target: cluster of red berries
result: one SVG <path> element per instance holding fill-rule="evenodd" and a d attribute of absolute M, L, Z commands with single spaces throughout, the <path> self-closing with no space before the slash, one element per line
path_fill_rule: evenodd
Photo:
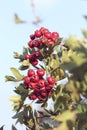
<path fill-rule="evenodd" d="M 52 96 L 53 92 L 53 86 L 55 83 L 56 82 L 54 77 L 52 76 L 47 77 L 46 79 L 44 78 L 45 74 L 45 70 L 41 68 L 37 69 L 35 72 L 33 69 L 29 69 L 28 72 L 27 76 L 24 77 L 24 86 L 22 86 L 26 89 L 33 90 L 33 92 L 29 95 L 29 99 L 33 100 L 37 99 L 42 100 L 46 99 L 46 97 Z"/>
<path fill-rule="evenodd" d="M 32 33 L 30 36 L 30 42 L 29 40 L 28 45 L 32 50 L 32 48 L 37 49 L 31 54 L 27 54 L 25 55 L 25 59 L 29 59 L 30 63 L 34 66 L 38 64 L 38 59 L 39 59 L 41 55 L 40 50 L 42 48 L 48 44 L 54 45 L 54 44 L 59 37 L 59 34 L 56 32 L 50 32 L 47 28 L 41 27 L 40 29 L 35 31 L 33 35 Z"/>

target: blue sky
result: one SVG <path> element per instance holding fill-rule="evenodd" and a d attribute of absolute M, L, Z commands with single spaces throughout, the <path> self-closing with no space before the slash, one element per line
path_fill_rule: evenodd
<path fill-rule="evenodd" d="M 29 35 L 34 32 L 34 30 L 38 29 L 38 27 L 30 23 L 34 20 L 34 17 L 30 3 L 30 0 L 13 0 L 15 1 L 9 0 L 0 0 L 0 48 L 0 64 L 1 62 L 0 69 L 0 100 L 0 126 L 4 124 L 5 124 L 5 130 L 11 129 L 11 124 L 13 123 L 14 125 L 15 121 L 11 117 L 15 114 L 12 110 L 11 106 L 11 102 L 9 102 L 8 98 L 13 95 L 15 95 L 15 93 L 13 93 L 14 87 L 14 83 L 5 83 L 4 78 L 4 76 L 8 74 L 10 75 L 11 73 L 9 68 L 13 66 L 14 67 L 18 67 L 18 65 L 19 65 L 17 60 L 13 59 L 13 52 L 16 51 L 20 53 L 21 53 L 22 49 L 23 46 L 27 46 L 27 42 L 29 41 Z M 73 34 L 76 34 L 79 38 L 82 37 L 81 29 L 87 29 L 87 23 L 83 17 L 83 15 L 87 15 L 87 1 L 85 0 L 34 0 L 35 2 L 35 7 L 37 15 L 41 16 L 42 21 L 41 26 L 47 27 L 49 30 L 53 31 L 57 31 L 61 34 L 59 35 L 64 38 L 64 39 Z M 15 24 L 14 21 L 14 13 L 17 13 L 21 19 L 28 21 L 28 23 L 24 24 Z M 22 129 L 24 130 L 24 128 L 17 124 L 18 130 Z"/>

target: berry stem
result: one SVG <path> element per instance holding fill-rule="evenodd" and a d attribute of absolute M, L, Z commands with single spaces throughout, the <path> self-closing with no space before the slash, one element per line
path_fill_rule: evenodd
<path fill-rule="evenodd" d="M 51 76 L 52 74 L 55 70 L 60 69 L 60 67 L 58 66 L 57 67 L 53 69 L 50 73 Z"/>

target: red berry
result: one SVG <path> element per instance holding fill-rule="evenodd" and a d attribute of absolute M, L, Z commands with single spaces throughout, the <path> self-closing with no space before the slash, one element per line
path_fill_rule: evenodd
<path fill-rule="evenodd" d="M 41 53 L 40 53 L 39 49 L 38 51 L 36 51 L 32 54 L 36 57 L 34 58 L 39 58 Z"/>
<path fill-rule="evenodd" d="M 44 36 L 40 38 L 42 44 L 46 44 L 48 39 L 46 36 Z"/>
<path fill-rule="evenodd" d="M 42 31 L 40 32 L 43 33 L 43 30 L 46 28 L 42 27 L 38 30 Z"/>
<path fill-rule="evenodd" d="M 33 75 L 31 78 L 31 82 L 37 83 L 39 80 L 39 79 L 38 75 Z"/>
<path fill-rule="evenodd" d="M 28 42 L 28 46 L 31 48 L 34 48 L 33 41 L 34 40 L 32 40 Z"/>
<path fill-rule="evenodd" d="M 28 84 L 30 83 L 30 77 L 29 76 L 25 76 L 24 78 L 24 82 Z"/>
<path fill-rule="evenodd" d="M 51 76 L 47 78 L 48 83 L 50 84 L 54 84 L 56 81 L 54 77 L 55 76 Z"/>
<path fill-rule="evenodd" d="M 34 59 L 30 61 L 33 66 L 37 65 L 38 64 L 38 60 L 36 59 Z"/>
<path fill-rule="evenodd" d="M 49 30 L 45 28 L 44 28 L 42 32 L 44 34 L 49 32 Z"/>
<path fill-rule="evenodd" d="M 29 88 L 34 89 L 36 89 L 36 85 L 38 84 L 31 82 L 29 84 Z"/>
<path fill-rule="evenodd" d="M 35 34 L 31 34 L 30 37 L 31 40 L 34 40 L 35 38 Z"/>
<path fill-rule="evenodd" d="M 39 40 L 34 40 L 33 44 L 35 48 L 36 47 L 39 48 L 40 47 L 40 43 Z"/>
<path fill-rule="evenodd" d="M 29 69 L 28 72 L 28 76 L 30 77 L 34 75 L 35 75 L 35 71 L 33 69 Z"/>
<path fill-rule="evenodd" d="M 40 95 L 38 95 L 37 98 L 42 101 L 44 100 L 42 96 Z"/>
<path fill-rule="evenodd" d="M 41 92 L 41 94 L 43 97 L 47 97 L 47 93 L 45 92 Z"/>
<path fill-rule="evenodd" d="M 51 36 L 52 41 L 54 41 L 55 43 L 56 39 L 60 38 L 59 37 L 59 34 L 56 32 L 52 32 L 52 38 Z"/>
<path fill-rule="evenodd" d="M 39 76 L 40 77 L 44 76 L 45 72 L 44 69 L 40 68 L 37 70 L 38 77 Z"/>
<path fill-rule="evenodd" d="M 47 37 L 46 38 L 50 39 L 52 36 L 51 32 L 47 32 L 43 34 Z"/>
<path fill-rule="evenodd" d="M 31 100 L 35 100 L 37 97 L 36 95 L 32 93 L 33 94 L 29 95 L 29 97 Z"/>
<path fill-rule="evenodd" d="M 48 95 L 51 96 L 52 96 L 53 92 L 53 90 L 51 90 Z"/>
<path fill-rule="evenodd" d="M 40 88 L 44 88 L 46 84 L 45 80 L 41 79 L 38 81 L 38 85 Z"/>
<path fill-rule="evenodd" d="M 25 59 L 30 59 L 30 55 L 29 54 L 25 54 Z"/>
<path fill-rule="evenodd" d="M 36 30 L 35 33 L 36 38 L 37 37 L 41 37 L 42 35 L 42 34 L 40 30 Z"/>
<path fill-rule="evenodd" d="M 52 37 L 59 38 L 59 33 L 55 32 L 52 32 Z"/>
<path fill-rule="evenodd" d="M 49 84 L 48 83 L 45 87 L 46 90 L 48 91 L 52 89 L 53 87 L 53 85 Z"/>
<path fill-rule="evenodd" d="M 50 39 L 48 39 L 47 42 L 47 44 L 49 44 L 53 45 L 55 43 Z"/>

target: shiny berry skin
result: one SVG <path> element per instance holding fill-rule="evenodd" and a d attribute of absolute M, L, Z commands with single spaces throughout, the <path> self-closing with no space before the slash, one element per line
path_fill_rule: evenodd
<path fill-rule="evenodd" d="M 53 90 L 51 90 L 48 95 L 51 96 L 52 96 L 53 92 Z"/>
<path fill-rule="evenodd" d="M 31 48 L 34 48 L 33 41 L 34 40 L 32 40 L 28 42 L 28 46 Z"/>
<path fill-rule="evenodd" d="M 42 32 L 44 34 L 49 32 L 49 30 L 45 28 L 44 28 Z"/>
<path fill-rule="evenodd" d="M 53 85 L 49 84 L 48 83 L 45 87 L 46 90 L 48 91 L 52 89 L 53 87 Z"/>
<path fill-rule="evenodd" d="M 37 83 L 39 80 L 39 79 L 38 75 L 33 75 L 31 78 L 31 82 Z"/>
<path fill-rule="evenodd" d="M 40 43 L 39 40 L 34 40 L 33 44 L 35 48 L 36 47 L 39 48 L 40 47 Z"/>
<path fill-rule="evenodd" d="M 55 76 L 51 76 L 47 78 L 48 83 L 50 84 L 54 84 L 56 81 L 54 77 Z"/>
<path fill-rule="evenodd" d="M 38 99 L 42 101 L 45 99 L 40 95 L 36 97 L 38 98 Z"/>
<path fill-rule="evenodd" d="M 41 53 L 40 53 L 39 49 L 38 51 L 34 51 L 33 55 L 34 55 L 35 58 L 39 58 Z"/>
<path fill-rule="evenodd" d="M 31 82 L 29 84 L 29 88 L 34 89 L 36 89 L 36 85 L 38 84 Z"/>
<path fill-rule="evenodd" d="M 37 37 L 41 37 L 42 35 L 42 34 L 40 30 L 36 30 L 35 33 L 36 38 Z"/>
<path fill-rule="evenodd" d="M 31 34 L 30 37 L 31 40 L 34 40 L 35 38 L 35 34 Z"/>
<path fill-rule="evenodd" d="M 59 34 L 56 32 L 52 32 L 52 37 L 59 38 Z"/>
<path fill-rule="evenodd" d="M 47 93 L 45 92 L 41 92 L 41 94 L 43 97 L 47 97 Z"/>
<path fill-rule="evenodd" d="M 40 68 L 37 70 L 37 73 L 39 77 L 43 77 L 45 73 L 44 69 Z"/>
<path fill-rule="evenodd" d="M 47 42 L 47 44 L 49 44 L 53 45 L 54 43 L 55 42 L 50 39 L 48 39 Z"/>
<path fill-rule="evenodd" d="M 34 94 L 30 94 L 32 95 L 29 95 L 29 98 L 32 100 L 34 100 L 38 97 Z"/>
<path fill-rule="evenodd" d="M 35 71 L 33 69 L 29 69 L 28 72 L 28 76 L 30 77 L 34 75 L 35 75 Z"/>
<path fill-rule="evenodd" d="M 29 76 L 25 76 L 24 78 L 24 82 L 28 84 L 30 83 L 30 77 Z"/>
<path fill-rule="evenodd" d="M 59 37 L 59 34 L 56 32 L 52 32 L 52 38 L 51 36 L 52 41 L 54 41 L 55 43 L 56 39 L 60 38 Z"/>
<path fill-rule="evenodd" d="M 38 64 L 38 60 L 35 59 L 30 61 L 33 66 L 37 65 Z"/>
<path fill-rule="evenodd" d="M 38 81 L 38 85 L 40 88 L 44 88 L 46 84 L 45 80 L 41 79 Z"/>
<path fill-rule="evenodd" d="M 45 37 L 49 39 L 53 36 L 52 35 L 51 32 L 47 32 L 43 34 L 45 35 Z"/>
<path fill-rule="evenodd" d="M 25 59 L 30 59 L 30 55 L 29 54 L 25 54 Z"/>

